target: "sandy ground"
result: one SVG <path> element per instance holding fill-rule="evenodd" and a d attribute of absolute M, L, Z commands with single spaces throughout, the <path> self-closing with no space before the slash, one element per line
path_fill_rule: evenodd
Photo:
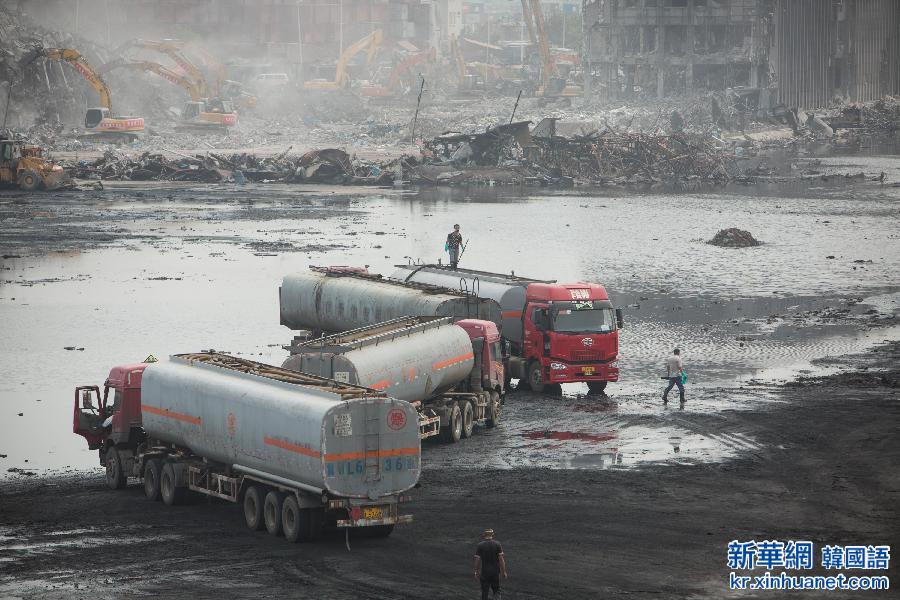
<path fill-rule="evenodd" d="M 416 519 L 385 540 L 351 539 L 349 553 L 338 533 L 314 545 L 290 545 L 282 539 L 247 531 L 236 506 L 200 499 L 176 509 L 147 501 L 136 483 L 120 493 L 107 490 L 99 473 L 0 482 L 0 595 L 27 598 L 115 598 L 130 597 L 203 598 L 276 596 L 337 599 L 476 598 L 470 558 L 481 527 L 493 526 L 506 551 L 510 567 L 505 598 L 690 598 L 767 597 L 775 592 L 731 593 L 727 590 L 726 545 L 730 540 L 803 539 L 814 541 L 817 549 L 826 544 L 897 544 L 900 540 L 898 419 L 900 415 L 900 346 L 893 344 L 839 362 L 849 368 L 840 374 L 788 384 L 776 389 L 781 400 L 760 411 L 725 410 L 713 417 L 757 439 L 761 446 L 738 459 L 717 464 L 648 467 L 637 470 L 591 470 L 426 468 L 411 506 Z M 839 598 L 887 598 L 890 592 L 835 592 Z M 848 573 L 899 577 L 896 559 L 889 571 Z M 822 593 L 777 593 L 777 597 L 823 597 Z M 687 420 L 711 419 L 701 414 L 684 413 Z"/>

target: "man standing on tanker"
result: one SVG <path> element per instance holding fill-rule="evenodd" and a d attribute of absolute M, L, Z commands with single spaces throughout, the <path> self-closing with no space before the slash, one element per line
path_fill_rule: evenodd
<path fill-rule="evenodd" d="M 465 248 L 460 230 L 460 224 L 454 224 L 452 232 L 448 234 L 445 249 L 450 253 L 450 264 L 452 269 L 456 271 L 459 260 L 460 254 L 460 247 Z"/>
<path fill-rule="evenodd" d="M 501 596 L 500 583 L 501 572 L 504 578 L 508 578 L 504 552 L 500 543 L 494 539 L 494 530 L 486 529 L 483 533 L 483 540 L 477 545 L 474 559 L 475 577 L 480 583 L 482 600 L 488 600 L 488 589 L 492 591 L 494 600 L 500 600 Z"/>

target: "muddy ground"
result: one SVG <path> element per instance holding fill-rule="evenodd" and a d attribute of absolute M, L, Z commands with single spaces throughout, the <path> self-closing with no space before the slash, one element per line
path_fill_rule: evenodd
<path fill-rule="evenodd" d="M 189 505 L 175 508 L 147 501 L 136 483 L 120 493 L 106 490 L 101 474 L 10 480 L 0 482 L 0 595 L 28 598 L 116 598 L 129 597 L 204 598 L 272 596 L 333 599 L 476 598 L 470 558 L 481 527 L 492 526 L 505 546 L 510 568 L 505 598 L 686 598 L 763 597 L 774 592 L 728 593 L 725 545 L 732 539 L 808 539 L 817 544 L 899 544 L 900 540 L 900 442 L 900 390 L 900 344 L 886 344 L 872 352 L 836 361 L 847 368 L 833 376 L 803 379 L 774 389 L 780 400 L 759 411 L 724 410 L 716 414 L 682 413 L 698 428 L 726 427 L 757 439 L 759 447 L 739 458 L 716 464 L 650 466 L 637 470 L 475 469 L 427 466 L 410 509 L 416 519 L 385 540 L 351 539 L 349 552 L 339 534 L 312 545 L 290 545 L 282 539 L 247 531 L 238 509 L 228 503 L 198 499 Z M 890 592 L 837 592 L 833 597 L 882 598 Z M 777 597 L 823 597 L 822 593 L 777 593 Z M 898 581 L 896 558 L 887 574 Z"/>

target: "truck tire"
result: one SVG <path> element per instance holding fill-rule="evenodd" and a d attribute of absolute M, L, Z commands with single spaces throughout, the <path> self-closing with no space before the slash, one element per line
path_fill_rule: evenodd
<path fill-rule="evenodd" d="M 106 454 L 106 478 L 107 486 L 111 489 L 124 489 L 127 483 L 127 479 L 124 473 L 124 469 L 119 452 L 114 448 L 110 448 Z"/>
<path fill-rule="evenodd" d="M 259 486 L 255 485 L 251 485 L 244 494 L 243 503 L 243 510 L 246 524 L 252 531 L 260 531 L 265 527 L 264 516 L 264 490 Z"/>
<path fill-rule="evenodd" d="M 157 501 L 161 499 L 161 489 L 160 482 L 162 466 L 160 459 L 153 458 L 147 461 L 144 472 L 144 489 L 146 497 L 150 500 Z"/>
<path fill-rule="evenodd" d="M 18 183 L 21 190 L 28 191 L 35 191 L 40 187 L 42 180 L 39 174 L 33 170 L 26 170 L 19 176 Z"/>
<path fill-rule="evenodd" d="M 264 502 L 264 519 L 265 527 L 269 534 L 276 536 L 282 534 L 282 512 L 284 496 L 280 491 L 272 490 L 266 494 Z"/>
<path fill-rule="evenodd" d="M 534 393 L 543 393 L 545 389 L 545 385 L 543 373 L 543 369 L 539 361 L 535 360 L 529 364 L 527 375 L 527 379 L 529 386 Z"/>
<path fill-rule="evenodd" d="M 472 402 L 468 401 L 462 401 L 461 403 L 462 409 L 462 429 L 461 434 L 463 438 L 467 438 L 471 437 L 474 429 L 474 410 Z"/>
<path fill-rule="evenodd" d="M 607 386 L 608 381 L 587 381 L 589 392 L 597 394 L 604 392 Z"/>
<path fill-rule="evenodd" d="M 186 488 L 177 485 L 177 478 L 173 463 L 168 462 L 163 464 L 160 477 L 160 493 L 163 503 L 169 506 L 174 506 L 182 504 L 185 498 Z"/>
<path fill-rule="evenodd" d="M 287 495 L 284 500 L 282 508 L 282 526 L 284 535 L 286 540 L 292 543 L 313 541 L 312 526 L 311 509 L 300 509 L 297 499 L 294 495 Z"/>
<path fill-rule="evenodd" d="M 443 441 L 449 443 L 455 443 L 460 440 L 462 433 L 462 415 L 458 404 L 453 404 L 450 408 L 450 413 L 447 426 L 441 429 L 441 436 Z"/>
<path fill-rule="evenodd" d="M 486 426 L 489 428 L 494 428 L 499 424 L 502 410 L 500 394 L 495 391 L 490 391 L 490 401 L 487 410 L 487 415 Z"/>

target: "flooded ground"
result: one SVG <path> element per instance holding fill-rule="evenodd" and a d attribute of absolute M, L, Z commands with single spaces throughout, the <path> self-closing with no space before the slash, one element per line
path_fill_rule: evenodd
<path fill-rule="evenodd" d="M 158 355 L 213 348 L 280 365 L 292 333 L 278 324 L 277 288 L 282 275 L 315 264 L 368 265 L 373 272 L 391 273 L 394 263 L 441 258 L 445 234 L 458 221 L 468 245 L 462 262 L 469 267 L 560 280 L 591 280 L 606 284 L 616 305 L 627 308 L 621 341 L 622 380 L 601 397 L 586 396 L 586 386 L 566 386 L 560 394 L 514 393 L 507 400 L 503 427 L 454 447 L 427 444 L 425 466 L 597 468 L 718 461 L 756 451 L 758 442 L 716 416 L 725 408 L 749 409 L 772 400 L 765 385 L 809 370 L 816 359 L 860 350 L 900 334 L 890 323 L 900 304 L 900 188 L 874 182 L 850 183 L 839 180 L 723 189 L 683 194 L 497 188 L 408 190 L 256 185 L 107 184 L 105 190 L 27 195 L 5 191 L 0 198 L 0 317 L 6 338 L 0 350 L 0 470 L 95 467 L 96 457 L 70 429 L 74 385 L 102 383 L 111 366 Z M 687 406 L 661 406 L 661 362 L 675 345 L 683 349 L 689 377 Z M 897 160 L 860 156 L 824 159 L 822 169 L 887 171 L 887 182 L 900 180 Z M 717 248 L 704 242 L 725 226 L 750 230 L 764 245 L 746 249 Z"/>

